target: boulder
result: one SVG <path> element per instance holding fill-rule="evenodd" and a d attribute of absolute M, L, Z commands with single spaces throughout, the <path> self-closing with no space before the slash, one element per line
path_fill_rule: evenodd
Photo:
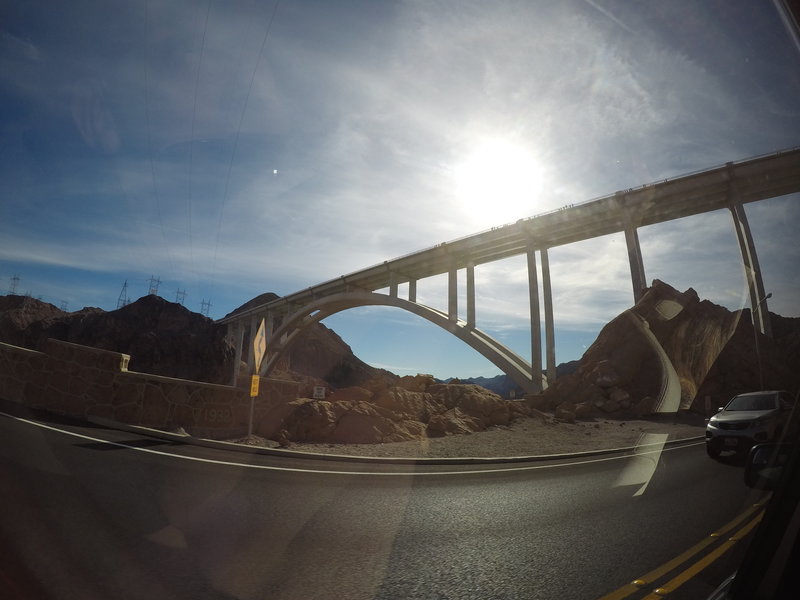
<path fill-rule="evenodd" d="M 554 416 L 557 420 L 565 422 L 574 423 L 576 418 L 575 406 L 571 402 L 566 402 L 556 407 L 555 411 Z"/>
<path fill-rule="evenodd" d="M 415 392 L 425 392 L 430 386 L 435 384 L 436 382 L 435 378 L 431 375 L 425 374 L 419 374 L 414 376 L 406 376 L 399 378 L 395 384 L 398 387 Z"/>
<path fill-rule="evenodd" d="M 471 433 L 485 429 L 478 420 L 471 416 L 466 414 L 457 407 L 448 410 L 443 413 L 432 416 L 427 427 L 427 435 L 430 437 L 442 437 L 446 435 L 463 434 Z"/>
<path fill-rule="evenodd" d="M 444 410 L 443 406 L 429 394 L 400 387 L 386 388 L 376 394 L 373 399 L 374 404 L 392 411 L 398 418 L 426 422 L 432 414 Z"/>
<path fill-rule="evenodd" d="M 373 397 L 373 392 L 363 387 L 356 386 L 336 390 L 327 398 L 331 402 L 359 402 L 370 401 Z"/>

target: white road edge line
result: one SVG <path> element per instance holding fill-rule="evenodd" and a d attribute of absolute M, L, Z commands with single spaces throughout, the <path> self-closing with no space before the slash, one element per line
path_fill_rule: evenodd
<path fill-rule="evenodd" d="M 705 442 L 696 442 L 675 447 L 618 456 L 604 457 L 579 461 L 544 465 L 534 465 L 493 469 L 468 470 L 460 471 L 396 472 L 339 471 L 333 470 L 304 469 L 251 464 L 188 456 L 134 446 L 77 433 L 55 427 L 0 411 L 0 415 L 41 428 L 94 442 L 109 444 L 136 451 L 197 462 L 283 472 L 335 475 L 374 476 L 428 476 L 485 474 L 540 470 L 568 466 L 575 466 L 630 458 L 650 454 L 660 454 L 664 452 L 704 444 Z"/>

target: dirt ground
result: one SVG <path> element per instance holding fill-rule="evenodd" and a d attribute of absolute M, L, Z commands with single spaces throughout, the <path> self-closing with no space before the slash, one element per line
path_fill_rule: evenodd
<path fill-rule="evenodd" d="M 317 453 L 361 456 L 429 458 L 452 457 L 495 457 L 534 456 L 635 446 L 643 434 L 667 434 L 669 440 L 704 436 L 705 425 L 701 417 L 671 417 L 668 421 L 646 420 L 599 420 L 571 423 L 552 422 L 544 424 L 540 419 L 530 418 L 521 419 L 508 426 L 494 427 L 488 430 L 467 435 L 456 435 L 423 440 L 378 444 L 327 444 L 293 443 L 287 449 Z M 276 443 L 264 440 L 264 445 L 275 447 Z"/>

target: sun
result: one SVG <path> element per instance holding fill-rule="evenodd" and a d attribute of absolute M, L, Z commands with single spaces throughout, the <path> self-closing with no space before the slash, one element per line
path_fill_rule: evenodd
<path fill-rule="evenodd" d="M 480 143 L 453 171 L 456 197 L 467 216 L 476 222 L 486 225 L 500 225 L 522 218 L 531 216 L 537 212 L 537 200 L 542 184 L 542 169 L 534 154 L 523 146 L 506 140 L 496 139 Z"/>

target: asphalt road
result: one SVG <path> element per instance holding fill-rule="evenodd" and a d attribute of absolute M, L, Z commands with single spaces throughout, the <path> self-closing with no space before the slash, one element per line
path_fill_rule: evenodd
<path fill-rule="evenodd" d="M 180 444 L 102 427 L 0 416 L 0 581 L 9 592 L 3 598 L 294 599 L 472 599 L 599 598 L 652 571 L 703 540 L 743 512 L 764 497 L 743 486 L 741 466 L 708 460 L 702 445 L 691 445 L 637 457 L 594 457 L 562 465 L 541 462 L 492 465 L 389 466 L 280 458 Z M 747 537 L 667 597 L 703 598 L 738 565 Z M 643 598 L 717 547 L 713 544 L 635 592 L 616 597 Z M 656 466 L 645 487 L 639 478 Z"/>

